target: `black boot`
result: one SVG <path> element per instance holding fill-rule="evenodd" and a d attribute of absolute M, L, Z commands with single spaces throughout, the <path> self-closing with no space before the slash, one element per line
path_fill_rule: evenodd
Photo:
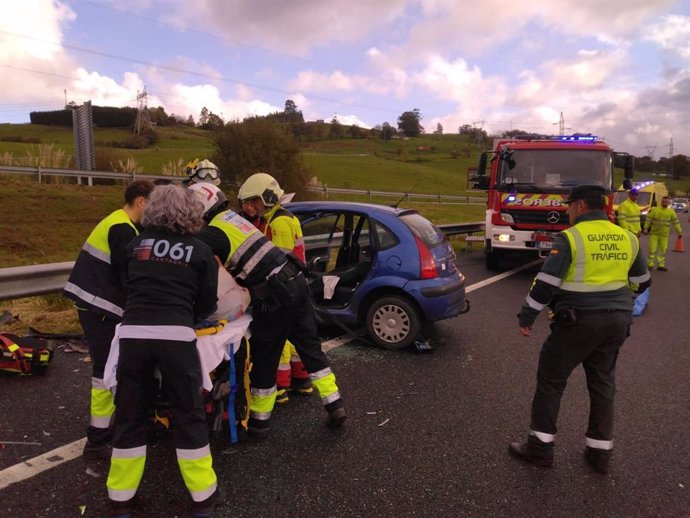
<path fill-rule="evenodd" d="M 269 422 L 268 420 L 260 420 L 250 417 L 248 421 L 248 425 L 247 430 L 248 434 L 255 439 L 264 439 L 268 437 L 270 431 Z"/>
<path fill-rule="evenodd" d="M 553 464 L 553 452 L 554 442 L 546 443 L 541 441 L 534 436 L 529 435 L 526 443 L 511 443 L 508 450 L 510 455 L 522 461 L 529 462 L 542 467 L 551 467 Z"/>
<path fill-rule="evenodd" d="M 609 468 L 609 463 L 612 452 L 612 450 L 608 450 L 593 448 L 587 446 L 585 449 L 584 455 L 587 462 L 595 472 L 604 474 L 608 472 Z"/>
<path fill-rule="evenodd" d="M 343 399 L 339 399 L 334 402 L 325 405 L 325 408 L 328 413 L 327 425 L 332 428 L 338 428 L 342 426 L 347 417 L 345 409 Z"/>

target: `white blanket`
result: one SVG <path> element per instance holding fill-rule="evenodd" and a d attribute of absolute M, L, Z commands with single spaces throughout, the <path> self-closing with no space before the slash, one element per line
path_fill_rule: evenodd
<path fill-rule="evenodd" d="M 250 314 L 245 313 L 237 319 L 228 323 L 219 333 L 198 337 L 196 345 L 199 355 L 202 372 L 203 389 L 210 391 L 212 387 L 212 382 L 209 374 L 224 360 L 229 360 L 229 348 L 232 344 L 235 353 L 240 346 L 242 337 L 250 338 L 249 327 L 252 319 Z M 105 387 L 113 391 L 117 384 L 116 373 L 119 356 L 119 324 L 112 342 L 109 356 L 105 368 L 104 381 Z"/>

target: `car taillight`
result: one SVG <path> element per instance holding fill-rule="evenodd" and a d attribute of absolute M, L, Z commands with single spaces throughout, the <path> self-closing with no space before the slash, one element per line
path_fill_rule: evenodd
<path fill-rule="evenodd" d="M 432 279 L 438 277 L 438 268 L 431 252 L 421 239 L 415 236 L 420 258 L 420 279 Z"/>

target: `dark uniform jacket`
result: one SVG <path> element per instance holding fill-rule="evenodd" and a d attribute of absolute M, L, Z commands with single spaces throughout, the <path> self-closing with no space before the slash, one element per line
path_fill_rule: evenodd
<path fill-rule="evenodd" d="M 78 256 L 65 288 L 65 296 L 72 299 L 80 309 L 86 309 L 119 321 L 123 315 L 125 298 L 124 285 L 124 269 L 127 259 L 127 246 L 138 233 L 139 227 L 132 222 L 123 209 L 118 209 L 102 220 L 93 230 L 84 244 Z"/>
<path fill-rule="evenodd" d="M 131 242 L 128 248 L 126 308 L 123 319 L 123 325 L 165 325 L 193 327 L 196 320 L 205 318 L 215 310 L 217 298 L 218 266 L 209 247 L 193 235 L 180 235 L 152 230 L 144 230 L 141 235 Z"/>

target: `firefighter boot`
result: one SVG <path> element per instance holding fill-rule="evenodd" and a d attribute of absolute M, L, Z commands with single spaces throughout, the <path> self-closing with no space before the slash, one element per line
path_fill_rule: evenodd
<path fill-rule="evenodd" d="M 222 505 L 222 498 L 220 489 L 216 489 L 213 494 L 203 501 L 194 503 L 192 509 L 192 518 L 208 518 L 212 517 L 214 509 Z"/>
<path fill-rule="evenodd" d="M 269 421 L 267 420 L 260 420 L 250 417 L 248 421 L 247 432 L 251 437 L 258 440 L 267 438 L 270 432 Z"/>
<path fill-rule="evenodd" d="M 554 442 L 546 443 L 541 441 L 534 436 L 529 435 L 526 443 L 511 443 L 509 446 L 509 454 L 513 457 L 523 461 L 532 463 L 538 466 L 545 467 L 551 467 L 553 463 L 553 452 Z"/>
<path fill-rule="evenodd" d="M 595 448 L 587 446 L 584 452 L 585 459 L 591 468 L 597 473 L 606 474 L 609 469 L 609 462 L 612 454 L 612 450 L 607 450 Z"/>
<path fill-rule="evenodd" d="M 344 407 L 344 403 L 342 399 L 338 399 L 338 400 L 332 403 L 325 405 L 325 408 L 328 413 L 328 418 L 327 425 L 332 428 L 338 428 L 342 426 L 347 417 L 346 411 Z"/>

